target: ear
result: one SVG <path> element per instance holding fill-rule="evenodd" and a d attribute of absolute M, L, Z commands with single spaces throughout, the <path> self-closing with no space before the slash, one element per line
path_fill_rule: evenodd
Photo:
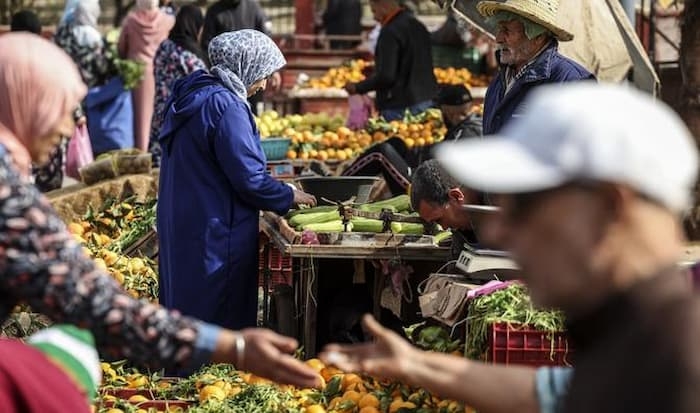
<path fill-rule="evenodd" d="M 634 199 L 635 195 L 631 190 L 623 186 L 610 183 L 600 184 L 601 190 L 605 204 L 605 209 L 609 211 L 617 217 L 623 214 Z"/>
<path fill-rule="evenodd" d="M 448 191 L 448 199 L 456 201 L 460 203 L 464 203 L 464 201 L 465 197 L 463 192 L 458 188 L 453 188 Z"/>

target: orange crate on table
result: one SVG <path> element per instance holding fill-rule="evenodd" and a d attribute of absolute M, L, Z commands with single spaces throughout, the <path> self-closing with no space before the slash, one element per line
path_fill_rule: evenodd
<path fill-rule="evenodd" d="M 515 325 L 507 323 L 493 323 L 488 330 L 488 350 L 487 357 L 488 361 L 499 364 L 510 364 L 525 365 L 537 367 L 544 366 L 571 366 L 573 359 L 573 351 L 564 332 L 557 332 L 551 333 L 533 329 L 524 325 Z"/>
<path fill-rule="evenodd" d="M 293 269 L 291 256 L 283 255 L 274 245 L 270 245 L 266 248 L 261 248 L 259 255 L 259 286 L 263 288 L 264 284 L 265 271 L 269 270 L 271 275 L 268 286 L 271 289 L 280 284 L 286 284 L 291 285 L 292 281 L 292 273 Z"/>

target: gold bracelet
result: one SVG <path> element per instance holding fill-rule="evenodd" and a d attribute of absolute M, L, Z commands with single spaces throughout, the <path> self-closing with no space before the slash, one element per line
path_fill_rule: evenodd
<path fill-rule="evenodd" d="M 237 333 L 235 341 L 236 359 L 236 368 L 240 371 L 244 370 L 243 368 L 243 364 L 245 356 L 245 338 L 241 333 Z"/>

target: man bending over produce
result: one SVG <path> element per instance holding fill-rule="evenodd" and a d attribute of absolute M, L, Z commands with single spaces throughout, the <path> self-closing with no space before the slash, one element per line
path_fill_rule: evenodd
<path fill-rule="evenodd" d="M 478 203 L 480 197 L 477 193 L 466 188 L 460 184 L 441 167 L 437 160 L 432 159 L 424 162 L 414 171 L 410 188 L 411 205 L 419 214 L 422 219 L 428 222 L 438 224 L 445 229 L 452 229 L 452 259 L 457 259 L 465 243 L 476 244 L 477 242 L 470 213 L 462 208 L 463 204 Z"/>
<path fill-rule="evenodd" d="M 395 378 L 466 403 L 481 413 L 506 412 L 666 412 L 700 412 L 700 328 L 700 299 L 692 292 L 688 271 L 678 267 L 684 249 L 680 215 L 689 204 L 698 169 L 697 149 L 686 127 L 672 109 L 633 89 L 584 82 L 567 86 L 543 86 L 532 92 L 523 116 L 509 124 L 499 136 L 441 146 L 436 156 L 463 185 L 494 194 L 502 212 L 488 221 L 480 234 L 506 247 L 518 263 L 533 302 L 543 308 L 560 308 L 566 316 L 569 339 L 574 346 L 574 370 L 562 375 L 560 370 L 491 365 L 454 356 L 421 352 L 368 316 L 365 325 L 377 341 L 349 346 L 327 346 L 322 358 L 345 370 L 363 371 L 384 377 Z"/>

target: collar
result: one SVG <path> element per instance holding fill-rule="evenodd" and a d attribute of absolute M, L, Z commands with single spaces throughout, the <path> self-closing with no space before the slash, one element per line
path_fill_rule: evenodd
<path fill-rule="evenodd" d="M 389 23 L 399 14 L 404 10 L 402 7 L 400 7 L 392 13 L 387 16 L 381 23 L 381 25 L 382 27 L 387 25 Z"/>
<path fill-rule="evenodd" d="M 558 42 L 556 39 L 552 39 L 549 43 L 522 68 L 517 75 L 517 79 L 521 79 L 526 82 L 536 81 L 549 78 L 551 74 L 554 56 L 558 53 Z M 506 82 L 508 78 L 506 75 L 511 70 L 509 66 L 502 65 L 503 80 Z M 500 59 L 500 55 L 496 57 Z"/>
<path fill-rule="evenodd" d="M 621 326 L 639 322 L 656 309 L 683 298 L 692 296 L 693 291 L 688 271 L 682 270 L 676 264 L 663 267 L 655 276 L 640 282 L 627 290 L 613 295 L 608 298 L 595 309 L 583 316 L 574 318 L 570 317 L 567 321 L 567 333 L 571 339 L 577 351 L 584 351 L 600 342 L 607 336 L 617 333 Z"/>

